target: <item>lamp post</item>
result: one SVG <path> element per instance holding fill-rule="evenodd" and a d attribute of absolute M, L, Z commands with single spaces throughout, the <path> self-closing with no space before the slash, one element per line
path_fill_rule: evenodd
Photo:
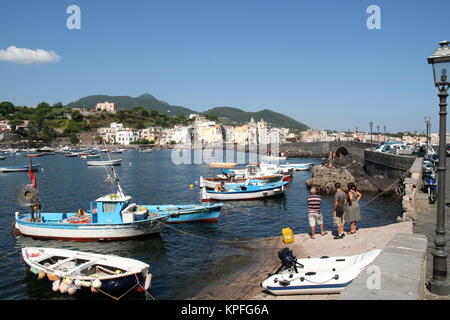
<path fill-rule="evenodd" d="M 431 144 L 430 143 L 431 126 L 431 117 L 427 116 L 429 117 L 425 117 L 426 131 L 426 135 L 427 145 Z"/>
<path fill-rule="evenodd" d="M 379 137 L 380 131 L 380 125 L 377 125 L 377 139 L 379 143 L 380 141 L 380 135 Z"/>
<path fill-rule="evenodd" d="M 447 253 L 445 233 L 445 190 L 446 168 L 446 112 L 448 92 L 450 85 L 447 76 L 447 72 L 450 71 L 450 52 L 449 41 L 442 41 L 439 48 L 434 51 L 433 55 L 428 58 L 428 63 L 432 65 L 435 85 L 439 90 L 440 106 L 439 117 L 439 161 L 437 170 L 438 172 L 438 196 L 436 226 L 436 233 L 434 243 L 436 248 L 432 251 L 433 259 L 433 273 L 432 278 L 427 285 L 430 292 L 439 295 L 447 295 L 449 286 L 447 280 Z"/>
<path fill-rule="evenodd" d="M 383 125 L 384 134 L 383 141 L 384 143 L 386 140 L 386 125 Z"/>
<path fill-rule="evenodd" d="M 371 121 L 369 122 L 370 128 L 370 135 L 371 145 L 373 143 L 372 134 L 373 122 Z"/>

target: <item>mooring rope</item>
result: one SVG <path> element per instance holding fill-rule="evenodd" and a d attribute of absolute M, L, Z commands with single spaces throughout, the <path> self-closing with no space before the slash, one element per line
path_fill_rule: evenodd
<path fill-rule="evenodd" d="M 368 204 L 374 200 L 378 198 L 385 193 L 393 186 L 403 179 L 404 177 L 410 173 L 409 170 L 404 174 L 402 176 L 387 187 L 385 188 L 386 189 L 371 199 L 364 203 L 359 206 L 362 207 Z"/>

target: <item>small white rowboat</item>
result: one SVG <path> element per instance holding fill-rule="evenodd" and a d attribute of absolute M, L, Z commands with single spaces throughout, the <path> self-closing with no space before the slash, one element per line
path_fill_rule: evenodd
<path fill-rule="evenodd" d="M 114 160 L 98 161 L 87 161 L 87 164 L 90 166 L 107 166 L 116 165 L 120 165 L 122 161 L 122 159 L 118 159 Z"/>
<path fill-rule="evenodd" d="M 39 279 L 48 278 L 52 283 L 52 291 L 73 294 L 78 290 L 85 288 L 90 288 L 92 292 L 102 291 L 112 295 L 122 295 L 134 289 L 138 291 L 148 290 L 151 282 L 151 274 L 148 273 L 149 265 L 137 260 L 127 258 L 63 249 L 30 247 L 26 247 L 21 249 L 23 258 L 30 268 L 30 271 L 37 275 Z"/>
<path fill-rule="evenodd" d="M 280 259 L 284 262 L 277 273 L 264 280 L 261 285 L 271 293 L 275 295 L 315 294 L 322 294 L 339 293 L 357 277 L 359 273 L 367 267 L 378 255 L 382 251 L 377 249 L 351 256 L 297 259 L 293 256 L 288 257 L 289 262 L 285 264 L 281 255 L 286 248 L 279 252 Z"/>

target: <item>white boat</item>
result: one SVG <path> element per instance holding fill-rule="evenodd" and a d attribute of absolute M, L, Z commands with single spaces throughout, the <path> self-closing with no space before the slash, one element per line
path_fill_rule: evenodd
<path fill-rule="evenodd" d="M 288 248 L 280 250 L 278 254 L 283 263 L 277 272 L 262 282 L 262 286 L 274 295 L 316 294 L 322 294 L 339 293 L 357 277 L 359 273 L 367 267 L 377 257 L 381 250 L 377 249 L 351 256 L 327 257 L 296 259 Z"/>
<path fill-rule="evenodd" d="M 29 171 L 30 167 L 26 165 L 22 166 L 14 166 L 0 167 L 0 172 L 18 172 Z M 38 170 L 38 169 L 40 166 L 40 164 L 34 164 L 31 169 L 34 171 Z"/>
<path fill-rule="evenodd" d="M 206 187 L 201 188 L 202 201 L 206 201 L 215 200 L 219 201 L 238 200 L 247 200 L 260 199 L 277 196 L 282 194 L 285 192 L 285 188 L 288 182 L 278 182 L 274 183 L 262 183 L 240 184 L 230 184 L 225 187 L 226 190 L 224 191 L 207 190 Z"/>
<path fill-rule="evenodd" d="M 52 282 L 52 290 L 64 293 L 73 294 L 79 290 L 88 289 L 93 292 L 104 292 L 110 295 L 122 295 L 134 289 L 142 290 L 148 290 L 150 286 L 152 274 L 148 273 L 149 269 L 149 265 L 140 261 L 132 259 L 114 256 L 62 249 L 30 247 L 26 247 L 22 249 L 22 256 L 24 260 L 30 268 L 30 271 L 37 275 L 39 279 L 46 277 Z"/>
<path fill-rule="evenodd" d="M 280 161 L 288 159 L 286 158 L 288 157 L 276 156 L 261 156 L 260 159 L 264 161 L 270 161 L 268 162 L 275 161 Z"/>
<path fill-rule="evenodd" d="M 87 165 L 92 166 L 105 166 L 116 165 L 120 165 L 122 161 L 122 159 L 117 159 L 113 160 L 97 161 L 87 161 Z"/>
<path fill-rule="evenodd" d="M 281 164 L 280 167 L 282 168 L 291 169 L 295 171 L 307 171 L 311 169 L 314 164 L 313 162 L 309 162 L 311 163 L 306 163 L 288 164 Z"/>
<path fill-rule="evenodd" d="M 263 183 L 280 182 L 283 180 L 283 176 L 279 175 L 274 175 L 270 176 L 256 177 L 252 179 L 240 178 L 205 178 L 201 176 L 199 182 L 199 187 L 205 187 L 213 190 L 216 186 L 222 182 L 224 182 L 225 187 L 231 184 L 242 183 L 252 183 L 250 184 L 259 183 Z"/>
<path fill-rule="evenodd" d="M 289 181 L 293 171 L 291 169 L 281 168 L 274 164 L 266 164 L 262 163 L 254 165 L 249 165 L 244 169 L 227 169 L 223 170 L 223 175 L 217 175 L 218 178 L 228 178 L 232 177 L 236 179 L 242 178 L 245 179 L 259 179 L 263 177 L 272 176 L 277 176 L 275 175 L 283 176 L 283 181 Z"/>

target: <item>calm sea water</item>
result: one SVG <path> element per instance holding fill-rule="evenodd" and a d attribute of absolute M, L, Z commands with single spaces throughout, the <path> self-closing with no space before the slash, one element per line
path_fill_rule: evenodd
<path fill-rule="evenodd" d="M 0 254 L 1 258 L 0 289 L 0 299 L 110 299 L 100 294 L 84 296 L 80 294 L 70 296 L 52 292 L 50 283 L 37 278 L 28 271 L 20 256 L 20 249 L 25 246 L 55 247 L 115 255 L 137 259 L 149 264 L 153 277 L 151 295 L 157 299 L 186 299 L 192 297 L 201 288 L 220 277 L 234 271 L 237 267 L 235 261 L 236 257 L 246 257 L 245 241 L 251 243 L 255 238 L 279 236 L 283 227 L 291 227 L 295 233 L 309 232 L 305 200 L 308 193 L 305 182 L 310 176 L 311 172 L 296 172 L 284 196 L 268 200 L 226 202 L 218 223 L 197 223 L 172 225 L 165 228 L 160 234 L 143 239 L 122 241 L 85 243 L 50 240 L 37 240 L 22 236 L 16 237 L 13 232 L 14 212 L 24 210 L 15 202 L 15 191 L 18 186 L 30 182 L 26 173 L 0 173 L 0 180 Z M 122 166 L 115 167 L 126 194 L 132 196 L 137 204 L 187 204 L 200 202 L 199 187 L 189 188 L 201 175 L 208 177 L 220 173 L 221 169 L 211 168 L 206 165 L 172 164 L 170 151 L 156 151 L 151 153 L 126 152 L 112 156 L 123 159 Z M 110 185 L 105 183 L 106 174 L 104 167 L 88 167 L 85 160 L 77 158 L 64 158 L 61 154 L 34 159 L 34 163 L 40 163 L 43 169 L 37 173 L 43 212 L 74 211 L 80 208 L 89 208 L 89 202 L 112 191 Z M 360 228 L 392 224 L 401 212 L 401 202 L 391 197 L 381 197 L 362 208 Z M 325 227 L 332 230 L 332 197 L 323 196 Z M 0 162 L 1 166 L 27 164 L 27 158 L 13 155 Z M 143 294 L 131 293 L 124 299 L 145 299 Z M 361 204 L 372 198 L 376 194 L 364 194 Z M 312 161 L 310 159 L 289 159 L 291 163 Z M 213 268 L 223 273 L 210 272 Z M 232 240 L 239 240 L 235 245 Z"/>

